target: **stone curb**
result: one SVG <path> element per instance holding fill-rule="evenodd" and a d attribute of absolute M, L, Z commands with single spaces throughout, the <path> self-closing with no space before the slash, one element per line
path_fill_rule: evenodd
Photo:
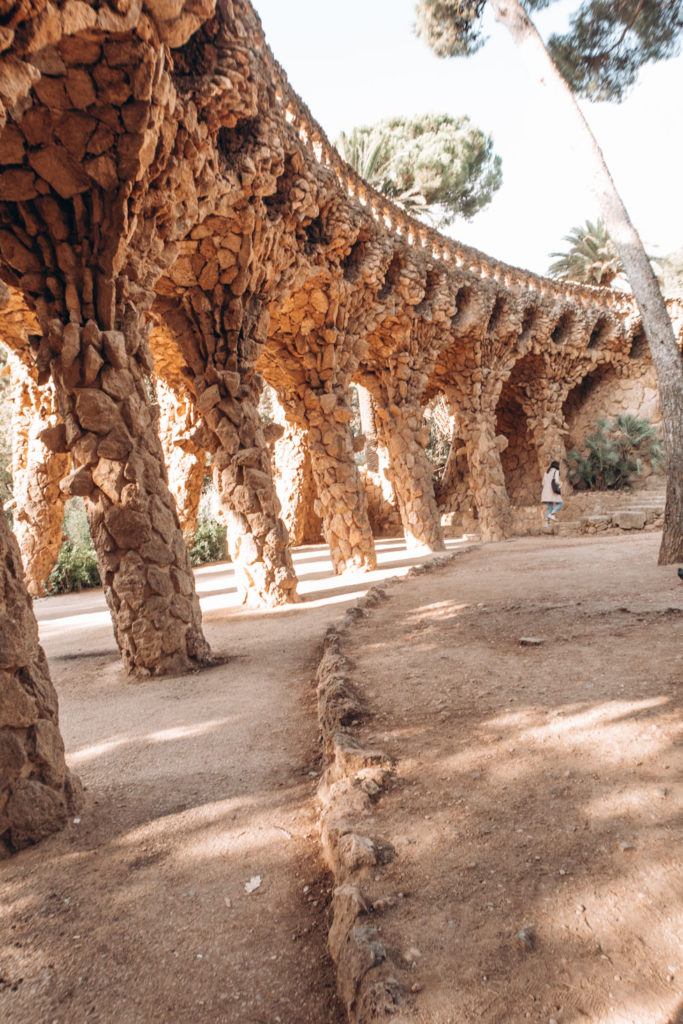
<path fill-rule="evenodd" d="M 398 979 L 399 969 L 381 940 L 372 919 L 382 908 L 368 905 L 362 892 L 362 880 L 395 857 L 393 847 L 379 837 L 365 834 L 372 806 L 394 774 L 395 761 L 382 750 L 363 748 L 352 730 L 364 717 L 363 702 L 351 679 L 353 664 L 343 653 L 343 638 L 359 619 L 367 618 L 373 608 L 386 599 L 388 586 L 447 566 L 457 556 L 478 546 L 472 545 L 411 568 L 405 577 L 393 577 L 371 587 L 365 596 L 348 609 L 338 623 L 329 626 L 323 641 L 323 652 L 316 674 L 318 711 L 323 741 L 323 772 L 318 791 L 322 851 L 335 880 L 328 947 L 337 968 L 337 990 L 352 1024 L 365 1024 L 389 1013 L 395 1024 L 399 1024 L 403 990 Z"/>

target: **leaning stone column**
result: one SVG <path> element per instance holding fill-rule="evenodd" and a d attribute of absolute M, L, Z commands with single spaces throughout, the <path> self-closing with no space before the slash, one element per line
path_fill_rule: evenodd
<path fill-rule="evenodd" d="M 496 434 L 496 406 L 503 380 L 499 379 L 492 388 L 483 389 L 477 382 L 471 384 L 471 390 L 448 388 L 447 394 L 456 423 L 458 433 L 465 443 L 470 474 L 470 485 L 477 508 L 482 539 L 486 542 L 501 541 L 512 534 L 512 517 L 500 455 L 505 441 Z"/>
<path fill-rule="evenodd" d="M 471 486 L 479 517 L 480 530 L 483 542 L 502 541 L 511 535 L 512 525 L 510 506 L 501 459 L 501 438 L 496 435 L 496 416 L 482 416 L 460 422 L 459 431 L 465 440 L 470 474 Z"/>
<path fill-rule="evenodd" d="M 324 537 L 329 546 L 334 570 L 338 575 L 347 571 L 372 570 L 376 565 L 375 549 L 368 517 L 366 497 L 355 460 L 350 425 L 352 415 L 345 389 L 320 392 L 308 387 L 301 400 L 295 393 L 284 396 L 287 416 L 306 431 L 313 475 L 318 498 L 315 504 L 315 511 L 321 518 Z"/>
<path fill-rule="evenodd" d="M 280 505 L 275 488 L 269 454 L 258 409 L 259 380 L 243 378 L 241 385 L 236 373 L 235 387 L 240 387 L 241 400 L 237 402 L 230 395 L 228 388 L 223 396 L 217 385 L 212 385 L 199 395 L 198 405 L 218 447 L 213 448 L 214 476 L 227 529 L 228 548 L 234 564 L 237 583 L 244 602 L 256 607 L 272 607 L 298 600 L 297 581 L 292 562 L 287 529 L 280 515 Z"/>
<path fill-rule="evenodd" d="M 282 509 L 281 516 L 287 528 L 291 544 L 295 546 L 302 544 L 319 542 L 322 534 L 322 523 L 315 509 L 317 496 L 306 432 L 294 424 L 287 422 L 284 409 L 278 402 L 273 401 L 275 420 L 282 427 L 283 433 L 273 444 L 273 465 L 276 488 Z"/>
<path fill-rule="evenodd" d="M 443 550 L 445 546 L 432 480 L 432 466 L 425 452 L 428 435 L 422 416 L 421 407 L 416 403 L 389 404 L 385 406 L 375 397 L 375 414 L 381 441 L 389 456 L 389 465 L 387 473 L 393 485 L 400 511 L 407 547 L 411 549 L 424 548 L 431 551 Z"/>
<path fill-rule="evenodd" d="M 25 847 L 62 828 L 82 804 L 82 792 L 78 779 L 70 774 L 65 762 L 63 741 L 59 730 L 57 697 L 51 681 L 45 655 L 38 641 L 38 630 L 30 599 L 25 586 L 18 547 L 4 516 L 0 512 L 0 855 Z"/>
<path fill-rule="evenodd" d="M 57 560 L 63 539 L 62 528 L 65 500 L 59 484 L 69 471 L 70 460 L 64 440 L 64 429 L 57 421 L 52 383 L 39 388 L 36 373 L 28 348 L 16 349 L 9 347 L 8 358 L 11 373 L 12 425 L 12 474 L 14 503 L 13 526 L 26 570 L 25 576 L 27 589 L 33 597 L 45 596 L 45 584 Z"/>
<path fill-rule="evenodd" d="M 553 459 L 559 461 L 562 475 L 564 472 L 563 459 L 566 453 L 565 439 L 567 430 L 564 418 L 563 406 L 570 386 L 557 381 L 550 380 L 527 384 L 519 389 L 518 396 L 523 410 L 527 418 L 529 428 L 535 444 L 541 479 Z"/>
<path fill-rule="evenodd" d="M 163 456 L 156 426 L 156 409 L 150 402 L 143 374 L 153 369 L 146 339 L 137 324 L 129 320 L 126 334 L 116 330 L 101 331 L 93 320 L 83 327 L 53 319 L 46 338 L 58 401 L 74 468 L 62 485 L 68 495 L 83 495 L 117 642 L 127 670 L 140 674 L 159 674 L 182 671 L 210 660 L 210 651 L 201 631 L 201 617 L 194 581 L 173 498 L 169 493 Z"/>
<path fill-rule="evenodd" d="M 175 500 L 180 525 L 187 542 L 191 540 L 196 530 L 198 514 L 207 459 L 205 450 L 199 446 L 195 439 L 199 424 L 195 406 L 186 388 L 170 386 L 168 382 L 157 376 L 155 383 L 156 395 L 160 411 L 159 424 L 159 433 L 167 469 L 169 489 Z"/>

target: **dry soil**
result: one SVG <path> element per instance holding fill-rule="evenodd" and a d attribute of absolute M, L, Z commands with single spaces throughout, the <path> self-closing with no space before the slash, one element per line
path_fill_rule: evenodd
<path fill-rule="evenodd" d="M 656 567 L 657 534 L 589 539 L 528 538 L 480 548 L 458 557 L 451 567 L 390 587 L 390 599 L 354 628 L 347 642 L 370 715 L 359 727 L 365 738 L 396 756 L 396 778 L 374 809 L 373 829 L 393 843 L 398 857 L 367 881 L 369 900 L 384 908 L 375 918 L 411 989 L 404 1013 L 425 1024 L 537 1021 L 654 1024 L 683 1020 L 680 692 L 683 591 L 674 570 Z M 100 593 L 39 601 L 36 608 L 58 693 L 69 761 L 87 785 L 87 806 L 66 831 L 0 865 L 3 917 L 0 938 L 0 1019 L 8 1024 L 338 1024 L 343 1019 L 325 946 L 330 881 L 318 856 L 315 795 L 320 751 L 312 682 L 323 632 L 367 584 L 411 564 L 397 544 L 385 543 L 383 571 L 359 581 L 331 580 L 320 549 L 301 549 L 296 560 L 307 601 L 291 609 L 262 613 L 239 610 L 222 566 L 198 572 L 208 638 L 227 664 L 184 678 L 130 682 L 120 668 Z M 542 643 L 520 647 L 523 636 Z"/>

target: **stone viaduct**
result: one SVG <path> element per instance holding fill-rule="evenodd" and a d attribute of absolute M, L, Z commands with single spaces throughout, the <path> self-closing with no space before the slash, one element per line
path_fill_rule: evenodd
<path fill-rule="evenodd" d="M 140 674 L 178 672 L 210 662 L 182 529 L 191 529 L 199 484 L 210 456 L 239 584 L 246 600 L 268 606 L 296 600 L 296 579 L 272 469 L 273 443 L 284 427 L 265 430 L 257 409 L 264 380 L 275 389 L 286 422 L 281 444 L 309 467 L 318 515 L 337 572 L 374 567 L 373 537 L 351 437 L 350 384 L 362 385 L 373 398 L 378 433 L 408 543 L 435 551 L 444 544 L 425 445 L 424 405 L 434 394 L 446 395 L 466 457 L 483 540 L 504 539 L 511 531 L 509 487 L 514 450 L 527 435 L 534 445 L 533 489 L 548 460 L 563 450 L 563 406 L 573 388 L 600 366 L 625 367 L 642 339 L 640 321 L 627 295 L 556 282 L 510 267 L 428 229 L 375 192 L 340 159 L 268 50 L 256 15 L 247 0 L 0 0 L 0 278 L 0 338 L 11 351 L 12 372 L 25 414 L 16 423 L 22 439 L 15 456 L 15 529 L 33 593 L 60 543 L 62 503 L 68 495 L 83 495 L 121 657 L 128 670 Z M 0 842 L 15 848 L 55 829 L 77 801 L 77 787 L 66 771 L 57 724 L 57 707 L 35 628 L 16 542 L 0 514 Z"/>

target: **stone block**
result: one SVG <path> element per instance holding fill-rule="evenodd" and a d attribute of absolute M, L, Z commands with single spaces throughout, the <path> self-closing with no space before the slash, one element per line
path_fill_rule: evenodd
<path fill-rule="evenodd" d="M 64 784 L 67 772 L 64 756 L 64 744 L 58 728 L 53 722 L 41 718 L 36 724 L 34 728 L 35 754 L 36 760 L 41 770 L 43 781 L 50 786 L 58 788 Z"/>
<path fill-rule="evenodd" d="M 34 779 L 22 779 L 16 784 L 4 813 L 11 823 L 10 835 L 12 846 L 16 849 L 20 849 L 43 838 L 64 826 L 67 818 L 67 810 L 65 801 L 59 793 Z"/>
<path fill-rule="evenodd" d="M 0 737 L 0 796 L 10 786 L 19 775 L 26 761 L 25 751 L 19 739 L 11 732 L 1 732 Z"/>
<path fill-rule="evenodd" d="M 613 524 L 619 528 L 625 530 L 640 530 L 644 528 L 646 524 L 646 513 L 642 511 L 623 510 L 613 514 L 612 519 Z"/>
<path fill-rule="evenodd" d="M 75 401 L 76 413 L 81 425 L 85 430 L 100 434 L 107 434 L 119 419 L 119 411 L 117 406 L 111 398 L 100 390 L 89 388 L 84 388 L 77 391 Z"/>

